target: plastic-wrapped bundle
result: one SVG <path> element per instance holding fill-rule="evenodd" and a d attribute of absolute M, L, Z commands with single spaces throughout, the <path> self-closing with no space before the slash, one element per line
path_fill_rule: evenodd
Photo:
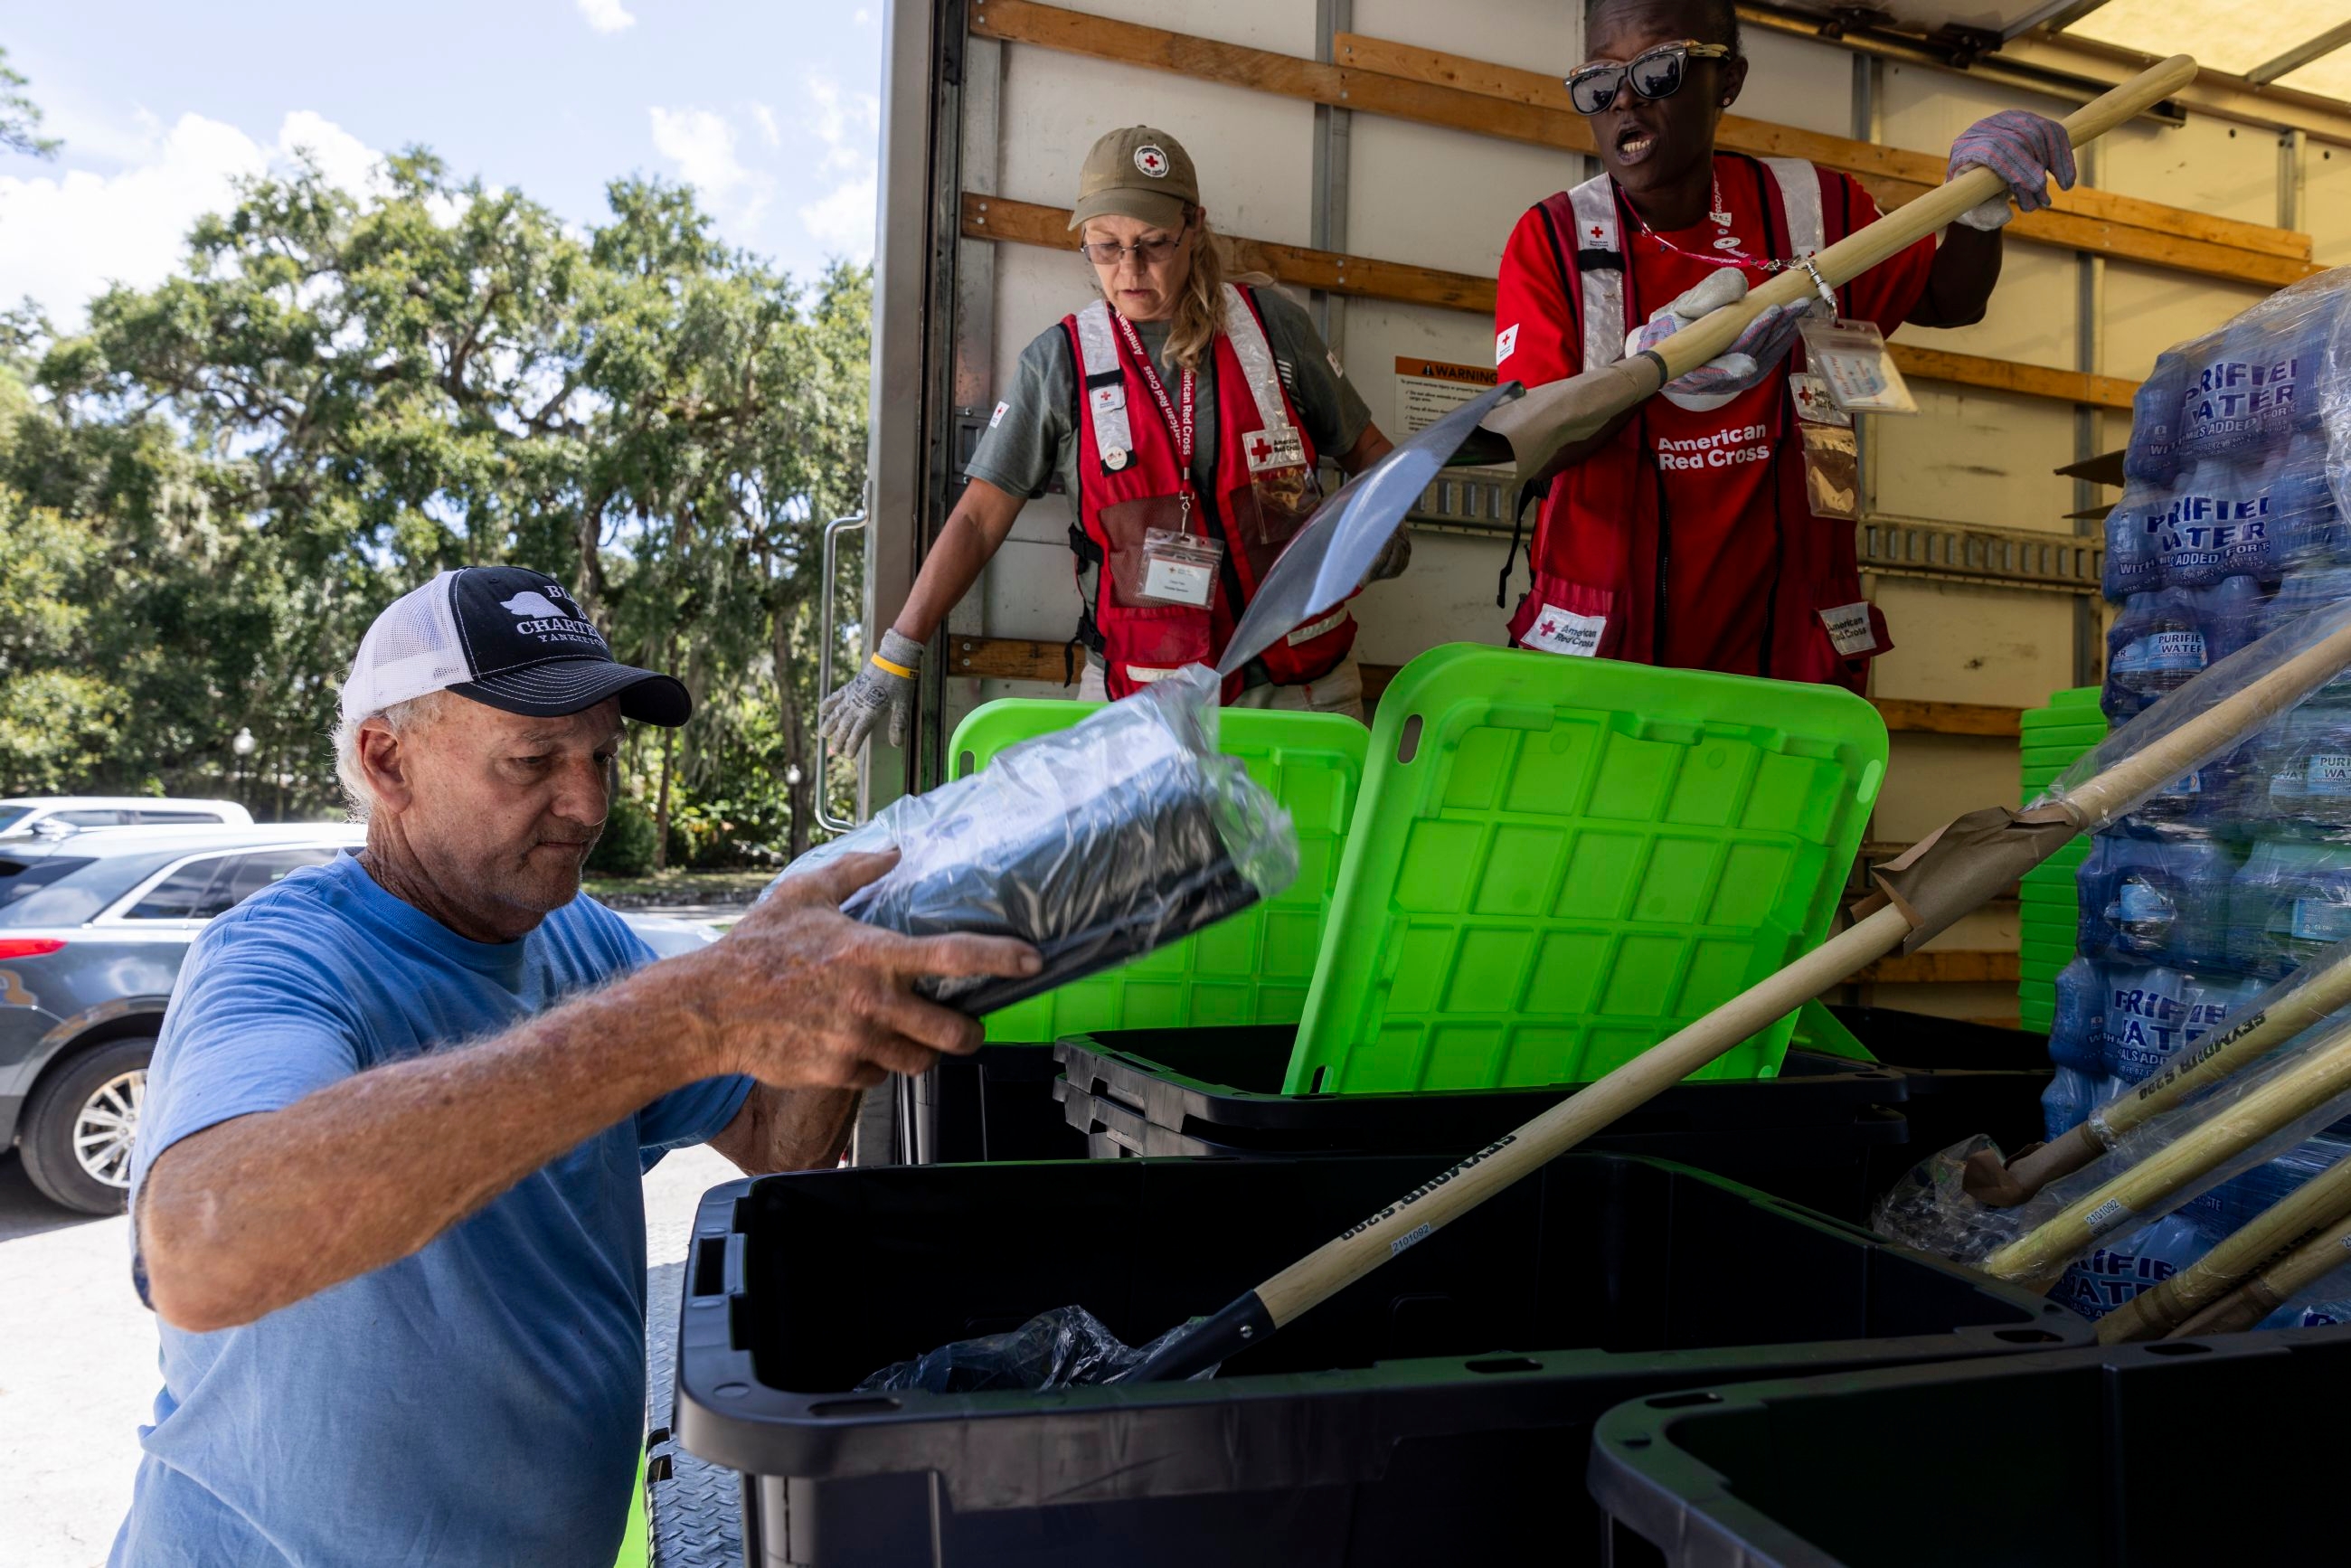
<path fill-rule="evenodd" d="M 995 1389 L 1044 1390 L 1115 1382 L 1158 1350 L 1187 1333 L 1203 1320 L 1195 1318 L 1140 1347 L 1128 1347 L 1082 1306 L 1068 1306 L 1040 1313 L 1014 1330 L 953 1343 L 872 1373 L 856 1385 L 856 1393 L 924 1390 L 935 1394 L 978 1393 Z M 1214 1366 L 1196 1375 L 1196 1378 L 1213 1377 Z"/>
<path fill-rule="evenodd" d="M 2247 790 L 2239 809 L 2245 818 L 2278 833 L 2324 840 L 2351 840 L 2351 711 L 2333 706 L 2303 707 L 2262 734 L 2256 747 Z"/>
<path fill-rule="evenodd" d="M 2235 967 L 2250 974 L 2282 976 L 2309 962 L 2328 946 L 2351 936 L 2351 844 L 2319 842 L 2289 836 L 2266 835 L 2256 841 L 2231 887 L 2229 913 L 2231 958 Z"/>
<path fill-rule="evenodd" d="M 2093 1322 L 2167 1279 L 2200 1255 L 2206 1244 L 2196 1224 L 2177 1214 L 2157 1221 L 2126 1236 L 2110 1239 L 2071 1261 L 2050 1295 Z"/>
<path fill-rule="evenodd" d="M 900 849 L 901 862 L 843 905 L 848 915 L 914 936 L 965 932 L 1017 936 L 1039 947 L 1046 962 L 1037 977 L 924 981 L 924 993 L 973 1014 L 988 1012 L 1172 942 L 1287 887 L 1297 873 L 1297 844 L 1288 816 L 1237 760 L 1215 753 L 1217 678 L 1203 666 L 1191 666 L 1062 730 L 1007 747 L 981 772 L 892 804 L 870 822 L 795 862 L 786 877 L 842 853 Z"/>
<path fill-rule="evenodd" d="M 2264 989 L 2262 981 L 2234 975 L 2116 964 L 2100 966 L 2104 1037 L 2102 1065 L 2110 1094 L 2145 1081 L 2162 1064 L 2224 1024 L 2231 1014 Z"/>
<path fill-rule="evenodd" d="M 1898 1240 L 2041 1289 L 2054 1285 L 2074 1260 L 2189 1207 L 2205 1194 L 2304 1144 L 2351 1110 L 2351 1028 L 2337 1015 L 2304 1030 L 2288 1044 L 2112 1138 L 2105 1155 L 2046 1186 L 2014 1207 L 1991 1207 L 1969 1194 L 1968 1161 L 1995 1148 L 1980 1135 L 1938 1155 L 1887 1191 L 1873 1218 L 1877 1228 Z M 2102 1104 L 2090 1119 L 2092 1127 L 2114 1125 L 2118 1105 L 2162 1088 L 2169 1074 L 2160 1074 Z M 2283 985 L 2248 1004 L 2246 1017 L 2272 1008 L 2301 1016 Z M 2351 951 L 2347 946 L 2328 955 L 2335 962 Z"/>
<path fill-rule="evenodd" d="M 2204 632 L 2194 601 L 2185 589 L 2165 589 L 2131 595 L 2108 631 L 2107 678 L 2101 706 L 2110 720 L 2119 724 L 2136 716 L 2162 697 L 2188 684 L 2210 664 Z"/>
<path fill-rule="evenodd" d="M 2283 1152 L 2278 1157 L 2217 1186 L 2180 1208 L 2181 1215 L 2194 1221 L 2208 1246 L 2234 1232 L 2246 1222 L 2280 1201 L 2351 1152 L 2351 1145 L 2327 1132 Z"/>
<path fill-rule="evenodd" d="M 2351 565 L 2323 563 L 2288 572 L 2274 593 L 2261 605 L 2257 624 L 2258 632 L 2263 636 L 2306 615 L 2351 600 Z M 2306 700 L 2304 707 L 2351 707 L 2351 671 L 2324 685 Z"/>
<path fill-rule="evenodd" d="M 2175 449 L 2179 459 L 2191 461 L 2281 442 L 2292 430 L 2314 426 L 2321 413 L 2320 383 L 2325 376 L 2343 279 L 2323 275 L 2274 295 L 2240 315 L 2218 331 L 2183 347 L 2186 377 Z"/>
<path fill-rule="evenodd" d="M 2167 485 L 2134 476 L 2127 480 L 2122 497 L 2107 517 L 2105 528 L 2105 545 L 2101 588 L 2107 600 L 2120 602 L 2136 594 L 2158 591 L 2164 586 L 2164 560 L 2161 546 L 2171 496 Z"/>

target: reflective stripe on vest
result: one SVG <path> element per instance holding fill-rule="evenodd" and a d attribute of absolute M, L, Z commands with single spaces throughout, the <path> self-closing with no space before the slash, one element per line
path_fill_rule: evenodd
<path fill-rule="evenodd" d="M 1074 315 L 1081 358 L 1080 372 L 1092 420 L 1098 458 L 1105 468 L 1114 471 L 1125 465 L 1134 448 L 1125 406 L 1125 381 L 1117 352 L 1107 301 L 1097 299 Z"/>
<path fill-rule="evenodd" d="M 1224 330 L 1240 366 L 1258 413 L 1259 424 L 1267 431 L 1289 428 L 1290 421 L 1280 389 L 1274 358 L 1258 319 L 1237 287 L 1228 284 L 1224 287 Z"/>
<path fill-rule="evenodd" d="M 1583 368 L 1587 371 L 1604 367 L 1622 359 L 1625 334 L 1624 259 L 1620 240 L 1613 180 L 1604 172 L 1573 188 L 1567 194 L 1577 226 L 1573 238 L 1579 259 L 1576 268 L 1583 327 Z M 1616 252 L 1618 267 L 1584 268 L 1579 258 L 1585 250 Z"/>
<path fill-rule="evenodd" d="M 1614 267 L 1576 267 L 1583 327 L 1583 370 L 1611 365 L 1623 358 L 1625 334 L 1638 325 L 1625 315 L 1624 272 Z M 1816 166 L 1802 159 L 1761 159 L 1778 184 L 1793 259 L 1816 253 L 1824 246 L 1824 214 Z M 1577 250 L 1620 250 L 1613 180 L 1604 173 L 1571 189 L 1568 195 L 1577 225 Z"/>

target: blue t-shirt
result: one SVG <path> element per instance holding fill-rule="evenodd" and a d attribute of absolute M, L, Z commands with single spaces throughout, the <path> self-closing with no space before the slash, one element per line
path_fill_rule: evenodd
<path fill-rule="evenodd" d="M 415 1564 L 596 1568 L 617 1553 L 644 1424 L 645 1255 L 641 1176 L 666 1151 L 716 1135 L 743 1103 L 747 1080 L 708 1080 L 662 1098 L 549 1164 L 412 1256 L 230 1330 L 197 1334 L 160 1323 L 162 1379 L 129 1514 L 110 1559 L 115 1568 L 243 1564 Z M 387 893 L 350 856 L 291 874 L 209 925 L 187 956 L 151 1069 L 132 1169 L 133 1198 L 153 1160 L 175 1141 L 236 1116 L 278 1109 L 366 1068 L 485 1038 L 653 956 L 618 915 L 581 896 L 512 944 L 476 944 Z"/>

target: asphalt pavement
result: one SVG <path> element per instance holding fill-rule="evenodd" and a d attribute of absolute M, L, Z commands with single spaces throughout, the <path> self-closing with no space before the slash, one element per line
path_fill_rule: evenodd
<path fill-rule="evenodd" d="M 0 1568 L 100 1568 L 129 1501 L 139 1455 L 137 1427 L 149 1417 L 158 1382 L 155 1324 L 130 1285 L 128 1219 L 81 1216 L 54 1207 L 32 1188 L 14 1154 L 0 1155 Z M 682 1255 L 695 1207 L 704 1190 L 737 1174 L 726 1160 L 704 1147 L 671 1154 L 645 1180 L 649 1260 L 656 1269 Z"/>

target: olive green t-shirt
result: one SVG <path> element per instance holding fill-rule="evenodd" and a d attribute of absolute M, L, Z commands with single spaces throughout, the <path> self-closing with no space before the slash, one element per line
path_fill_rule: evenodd
<path fill-rule="evenodd" d="M 981 435 L 966 472 L 1017 497 L 1043 495 L 1049 480 L 1057 476 L 1076 507 L 1077 483 L 1076 372 L 1067 330 L 1058 322 L 1024 349 L 1011 382 Z M 1325 345 L 1304 309 L 1273 288 L 1254 291 L 1279 376 L 1308 437 L 1321 454 L 1331 460 L 1352 449 L 1371 420 L 1370 411 Z M 1194 479 L 1200 491 L 1211 495 L 1217 443 L 1216 371 L 1213 356 L 1201 367 L 1196 390 Z M 1135 322 L 1136 330 L 1174 401 L 1177 397 L 1178 369 L 1165 358 L 1169 322 Z M 1130 410 L 1131 421 L 1159 420 L 1155 402 Z"/>

